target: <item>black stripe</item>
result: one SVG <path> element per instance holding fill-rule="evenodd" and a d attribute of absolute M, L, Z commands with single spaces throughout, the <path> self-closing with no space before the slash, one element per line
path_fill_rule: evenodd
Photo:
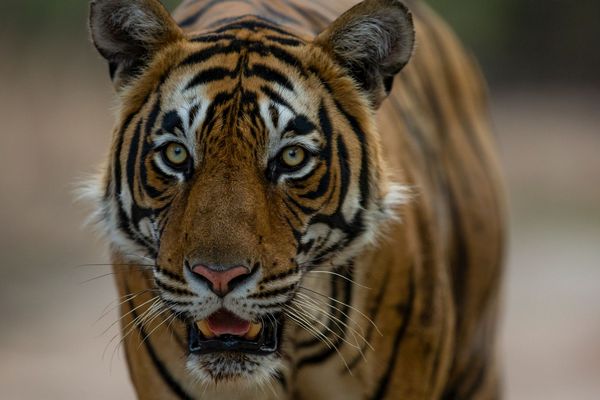
<path fill-rule="evenodd" d="M 275 281 L 282 280 L 298 273 L 299 269 L 298 265 L 297 265 L 293 268 L 288 270 L 272 276 L 267 276 L 258 283 L 264 285 Z"/>
<path fill-rule="evenodd" d="M 275 373 L 275 378 L 280 384 L 284 390 L 285 391 L 287 392 L 288 388 L 288 384 L 286 378 L 281 371 L 277 370 Z"/>
<path fill-rule="evenodd" d="M 296 220 L 297 220 L 299 224 L 303 224 L 303 220 L 300 215 L 295 208 L 293 204 L 290 204 L 289 199 L 284 197 L 283 199 L 284 203 L 284 204 L 288 210 Z M 291 222 L 290 225 L 291 227 Z"/>
<path fill-rule="evenodd" d="M 305 78 L 308 76 L 304 68 L 304 65 L 301 60 L 291 53 L 277 46 L 273 46 L 261 45 L 264 47 L 264 51 L 266 51 L 272 56 L 278 60 L 295 68 L 300 75 Z"/>
<path fill-rule="evenodd" d="M 294 87 L 291 81 L 282 73 L 265 64 L 257 63 L 250 68 L 246 72 L 246 76 L 257 76 L 263 79 L 268 82 L 274 82 L 282 86 L 291 91 L 293 91 Z"/>
<path fill-rule="evenodd" d="M 142 325 L 138 323 L 135 324 L 138 329 L 141 337 L 147 339 L 142 341 L 147 352 L 153 364 L 164 382 L 168 385 L 171 390 L 179 399 L 188 400 L 193 400 L 193 397 L 186 393 L 182 386 L 177 382 L 168 369 L 160 359 L 157 354 L 151 342 L 151 340 L 146 333 Z M 138 319 L 138 314 L 135 309 L 135 305 L 130 297 L 128 303 L 132 317 L 134 321 Z M 125 291 L 130 294 L 130 290 L 126 282 L 125 284 Z"/>
<path fill-rule="evenodd" d="M 333 226 L 339 225 L 348 234 L 344 243 L 339 243 L 329 251 L 336 251 L 344 246 L 349 244 L 363 233 L 365 228 L 364 212 L 367 208 L 370 197 L 370 168 L 368 146 L 365 135 L 357 119 L 345 110 L 341 103 L 335 98 L 332 88 L 324 78 L 320 74 L 319 70 L 314 67 L 309 67 L 308 71 L 315 75 L 320 81 L 324 87 L 333 96 L 335 106 L 344 117 L 350 126 L 361 146 L 361 166 L 359 176 L 360 206 L 354 218 L 350 223 L 346 222 L 343 215 L 341 215 L 341 208 L 344 203 L 344 198 L 340 198 L 340 206 L 334 215 L 330 216 L 320 215 L 316 215 L 311 221 L 311 223 L 324 223 Z M 340 168 L 340 172 L 350 172 L 349 168 L 342 165 Z M 342 190 L 347 189 L 347 185 L 342 185 Z M 344 147 L 343 140 L 340 144 Z M 346 159 L 345 165 L 349 165 Z"/>
<path fill-rule="evenodd" d="M 261 90 L 265 95 L 269 97 L 271 101 L 286 108 L 295 114 L 295 112 L 292 106 L 284 99 L 277 93 L 274 91 L 269 87 L 265 85 L 263 85 L 262 87 L 261 85 Z"/>
<path fill-rule="evenodd" d="M 170 306 L 176 307 L 197 306 L 201 304 L 202 303 L 198 303 L 191 301 L 182 301 L 165 299 L 161 299 L 161 300 L 165 305 Z"/>
<path fill-rule="evenodd" d="M 120 180 L 121 170 L 120 156 L 123 146 L 125 133 L 132 121 L 135 115 L 139 110 L 130 114 L 126 117 L 120 130 L 118 136 L 118 138 L 113 158 L 112 181 L 114 182 L 115 190 L 115 195 L 121 194 L 121 184 Z M 105 201 L 108 201 L 110 198 L 110 194 L 107 187 L 107 191 L 105 194 Z"/>
<path fill-rule="evenodd" d="M 288 200 L 295 207 L 299 210 L 306 215 L 310 215 L 316 213 L 317 209 L 302 205 L 292 197 L 288 196 L 285 201 L 287 202 Z"/>
<path fill-rule="evenodd" d="M 210 43 L 219 41 L 224 40 L 235 40 L 236 36 L 235 35 L 227 34 L 206 34 L 199 36 L 193 37 L 190 39 L 188 39 L 192 42 L 197 43 Z"/>
<path fill-rule="evenodd" d="M 214 67 L 202 71 L 198 73 L 186 87 L 185 90 L 188 90 L 194 87 L 208 83 L 220 80 L 227 78 L 231 78 L 235 77 L 236 70 L 230 70 L 220 67 Z"/>
<path fill-rule="evenodd" d="M 117 203 L 117 213 L 119 228 L 134 242 L 148 251 L 153 258 L 156 254 L 156 249 L 133 231 L 129 223 L 129 220 L 124 208 L 121 196 L 122 192 L 122 168 L 120 159 L 123 148 L 125 134 L 134 118 L 147 103 L 150 96 L 147 95 L 139 109 L 127 116 L 119 133 L 119 137 L 115 151 L 113 170 L 113 175 L 115 190 L 114 196 Z M 132 195 L 132 204 L 136 204 L 133 201 L 133 192 Z"/>
<path fill-rule="evenodd" d="M 362 209 L 367 209 L 367 203 L 370 197 L 369 179 L 370 177 L 370 168 L 368 156 L 368 146 L 366 140 L 366 136 L 361 127 L 357 119 L 345 110 L 343 106 L 336 99 L 335 101 L 336 107 L 339 109 L 350 125 L 361 146 L 361 167 L 359 181 L 361 195 L 360 204 Z"/>
<path fill-rule="evenodd" d="M 296 115 L 295 118 L 291 119 L 288 123 L 284 129 L 284 133 L 287 132 L 293 132 L 299 135 L 308 135 L 316 130 L 316 126 L 304 115 Z"/>
<path fill-rule="evenodd" d="M 402 324 L 398 330 L 394 339 L 391 353 L 388 361 L 386 370 L 379 380 L 377 387 L 377 390 L 371 400 L 376 400 L 383 399 L 386 395 L 389 389 L 390 383 L 399 358 L 399 353 L 402 341 L 405 335 L 411 319 L 414 306 L 415 294 L 415 277 L 414 266 L 412 266 L 409 283 L 407 302 L 398 306 L 398 311 L 402 318 Z"/>
<path fill-rule="evenodd" d="M 300 40 L 276 36 L 274 35 L 266 35 L 265 38 L 269 40 L 286 46 L 295 47 L 301 46 L 305 44 L 306 43 Z"/>
<path fill-rule="evenodd" d="M 178 66 L 179 67 L 195 64 L 199 64 L 205 62 L 214 56 L 220 54 L 229 54 L 238 52 L 240 50 L 238 48 L 230 44 L 226 46 L 218 44 L 213 46 L 205 48 L 194 53 L 185 58 Z"/>
<path fill-rule="evenodd" d="M 148 180 L 148 170 L 146 162 L 142 161 L 140 165 L 140 178 L 145 194 L 154 200 L 158 197 L 162 195 L 163 192 L 159 190 Z M 151 135 L 157 120 L 160 113 L 160 107 L 161 105 L 160 96 L 157 96 L 156 100 L 149 115 L 144 128 L 147 138 Z M 154 146 L 152 142 L 147 139 L 143 141 L 142 148 L 142 154 L 141 159 L 145 160 L 154 148 Z M 149 166 L 153 166 L 151 162 Z"/>
<path fill-rule="evenodd" d="M 178 130 L 184 132 L 183 122 L 179 114 L 176 110 L 172 110 L 165 113 L 162 120 L 161 126 L 164 132 L 174 133 Z"/>
<path fill-rule="evenodd" d="M 186 289 L 178 288 L 177 288 L 166 283 L 161 282 L 158 278 L 159 277 L 155 277 L 154 283 L 155 281 L 156 286 L 166 291 L 177 295 L 186 296 L 196 296 L 196 294 Z"/>
<path fill-rule="evenodd" d="M 441 398 L 442 400 L 465 399 L 470 399 L 475 398 L 475 396 L 485 382 L 487 375 L 487 365 L 485 361 L 479 360 L 473 360 L 473 365 L 470 365 L 468 369 L 462 372 L 458 378 L 453 379 L 453 381 L 444 392 Z"/>
<path fill-rule="evenodd" d="M 179 283 L 185 284 L 186 282 L 183 277 L 173 272 L 166 269 L 162 268 L 159 266 L 154 266 L 155 270 L 160 273 L 175 281 Z"/>
<path fill-rule="evenodd" d="M 133 136 L 131 140 L 129 150 L 127 155 L 126 170 L 126 176 L 129 189 L 131 193 L 132 208 L 134 208 L 136 203 L 135 194 L 135 169 L 137 165 L 139 144 L 141 134 L 142 122 L 141 117 L 140 120 L 136 126 Z"/>
<path fill-rule="evenodd" d="M 389 265 L 385 272 L 383 279 L 383 284 L 379 292 L 374 300 L 370 309 L 366 315 L 373 321 L 376 321 L 377 316 L 383 304 L 382 300 L 387 291 L 388 286 L 390 282 L 389 278 L 390 272 L 390 267 Z M 365 343 L 361 349 L 361 353 L 348 363 L 350 371 L 354 370 L 358 363 L 364 359 L 363 355 L 366 350 L 370 342 L 375 330 L 374 322 L 369 324 L 367 332 L 365 336 Z"/>
<path fill-rule="evenodd" d="M 116 73 L 119 67 L 119 64 L 115 62 L 109 62 L 109 75 L 111 80 L 114 81 L 115 79 Z"/>
<path fill-rule="evenodd" d="M 274 45 L 268 45 L 263 42 L 254 40 L 238 39 L 234 38 L 229 43 L 225 44 L 220 43 L 198 51 L 185 58 L 178 66 L 183 66 L 202 63 L 217 55 L 225 55 L 242 53 L 242 51 L 253 54 L 257 54 L 263 57 L 271 56 L 284 63 L 296 69 L 301 76 L 306 77 L 307 73 L 303 68 L 303 64 L 301 60 L 291 53 L 280 46 Z M 218 40 L 222 39 L 223 36 L 208 35 Z M 201 37 L 191 40 L 200 41 Z"/>
<path fill-rule="evenodd" d="M 140 193 L 144 193 L 141 179 L 136 179 L 136 168 L 139 167 L 141 173 L 145 166 L 140 163 L 141 159 L 140 142 L 144 141 L 142 133 L 142 118 L 137 125 L 131 141 L 129 151 L 127 156 L 126 171 L 127 182 L 131 196 L 131 221 L 122 220 L 120 225 L 129 227 L 134 235 L 149 248 L 155 248 L 152 237 L 144 236 L 139 229 L 139 224 L 142 219 L 146 218 L 150 218 L 154 215 L 154 210 L 140 206 L 139 202 L 143 199 L 139 199 L 136 195 L 136 188 Z"/>
<path fill-rule="evenodd" d="M 486 377 L 488 376 L 487 371 L 488 373 L 487 363 L 483 360 L 480 365 L 473 372 L 471 369 L 472 376 L 472 380 L 470 384 L 464 389 L 462 398 L 467 399 L 475 398 L 476 393 L 480 390 L 485 382 Z M 445 398 L 448 399 L 448 397 Z"/>
<path fill-rule="evenodd" d="M 279 289 L 268 290 L 268 291 L 257 293 L 252 294 L 247 298 L 258 299 L 263 299 L 291 293 L 296 288 L 297 284 L 298 283 L 295 283 L 288 285 Z"/>
<path fill-rule="evenodd" d="M 332 125 L 324 103 L 322 101 L 319 111 L 319 122 L 323 136 L 324 134 L 325 146 L 322 152 L 326 165 L 326 170 L 324 174 L 321 178 L 318 186 L 314 191 L 302 194 L 301 196 L 303 199 L 314 200 L 321 197 L 326 193 L 330 186 L 332 170 L 331 169 L 332 150 L 333 130 Z M 343 177 L 347 172 L 342 170 L 341 173 Z M 346 184 L 342 179 L 342 185 Z"/>
<path fill-rule="evenodd" d="M 350 169 L 348 156 L 346 146 L 342 137 L 338 136 L 337 140 L 338 144 L 338 155 L 340 176 L 341 176 L 339 201 L 335 213 L 328 215 L 319 214 L 311 218 L 309 224 L 324 223 L 332 229 L 340 229 L 346 233 L 348 239 L 338 243 L 334 246 L 327 248 L 315 257 L 324 257 L 329 252 L 335 251 L 348 243 L 348 241 L 355 237 L 361 232 L 363 224 L 361 218 L 356 218 L 356 222 L 349 223 L 345 218 L 342 212 L 342 208 L 349 189 L 350 179 Z M 357 217 L 362 213 L 359 211 Z"/>
<path fill-rule="evenodd" d="M 161 110 L 161 99 L 160 95 L 157 95 L 156 100 L 146 121 L 145 127 L 145 131 L 146 135 L 148 135 L 152 134 L 152 131 L 155 125 Z"/>

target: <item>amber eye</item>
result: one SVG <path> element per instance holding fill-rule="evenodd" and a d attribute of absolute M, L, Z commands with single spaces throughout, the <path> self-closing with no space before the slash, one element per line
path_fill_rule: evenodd
<path fill-rule="evenodd" d="M 302 147 L 295 145 L 284 148 L 280 155 L 280 160 L 283 165 L 288 168 L 296 168 L 303 164 L 307 157 L 306 152 Z"/>
<path fill-rule="evenodd" d="M 166 145 L 163 149 L 163 157 L 165 160 L 171 167 L 179 169 L 186 167 L 189 160 L 189 154 L 185 146 L 175 142 L 173 142 Z"/>

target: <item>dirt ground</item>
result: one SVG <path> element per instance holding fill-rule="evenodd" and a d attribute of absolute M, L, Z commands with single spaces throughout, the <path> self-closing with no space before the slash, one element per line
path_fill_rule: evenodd
<path fill-rule="evenodd" d="M 111 91 L 104 78 L 104 69 L 81 71 L 76 67 L 40 69 L 31 59 L 18 69 L 0 64 L 0 115 L 2 144 L 0 148 L 0 326 L 0 397 L 7 399 L 133 399 L 122 356 L 114 352 L 113 329 L 105 330 L 116 318 L 114 312 L 97 321 L 105 308 L 116 298 L 110 274 L 107 266 L 77 267 L 82 264 L 108 262 L 103 245 L 81 226 L 85 216 L 85 207 L 73 204 L 73 185 L 87 175 L 106 153 L 111 122 Z M 511 205 L 511 245 L 506 282 L 502 344 L 508 400 L 600 399 L 600 188 L 598 184 L 600 139 L 600 92 L 569 89 L 499 88 L 494 95 L 494 113 L 509 186 Z"/>

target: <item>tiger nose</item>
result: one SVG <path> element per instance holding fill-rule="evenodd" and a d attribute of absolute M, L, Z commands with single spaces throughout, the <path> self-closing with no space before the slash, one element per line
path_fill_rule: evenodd
<path fill-rule="evenodd" d="M 195 275 L 208 283 L 212 291 L 219 296 L 223 297 L 230 292 L 237 286 L 250 274 L 250 270 L 244 266 L 236 266 L 225 269 L 212 268 L 205 265 L 200 264 L 192 267 L 191 270 Z"/>

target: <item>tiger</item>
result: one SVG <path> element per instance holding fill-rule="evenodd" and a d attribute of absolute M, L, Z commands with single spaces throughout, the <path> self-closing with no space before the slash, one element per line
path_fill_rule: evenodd
<path fill-rule="evenodd" d="M 501 367 L 497 348 L 505 227 L 504 188 L 489 115 L 487 87 L 476 61 L 442 19 L 420 0 L 186 0 L 171 13 L 157 0 L 91 0 L 88 24 L 93 44 L 107 64 L 117 100 L 117 113 L 109 156 L 87 192 L 94 202 L 94 216 L 107 240 L 118 293 L 122 344 L 131 380 L 139 399 L 500 399 Z"/>

